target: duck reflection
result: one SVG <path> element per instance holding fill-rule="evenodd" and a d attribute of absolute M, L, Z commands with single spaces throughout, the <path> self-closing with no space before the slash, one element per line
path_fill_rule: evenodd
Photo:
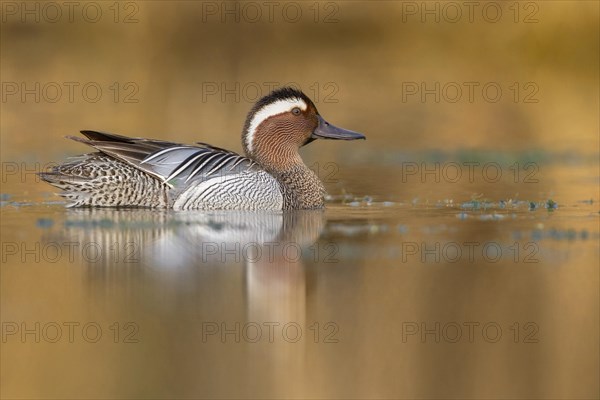
<path fill-rule="evenodd" d="M 82 249 L 81 261 L 87 266 L 89 276 L 96 280 L 118 280 L 126 275 L 129 279 L 137 273 L 142 274 L 148 269 L 159 273 L 165 284 L 174 278 L 180 280 L 183 269 L 187 277 L 193 268 L 232 268 L 243 264 L 243 277 L 247 319 L 256 323 L 278 321 L 295 321 L 304 326 L 306 297 L 306 285 L 305 270 L 302 260 L 302 252 L 317 241 L 325 225 L 324 211 L 259 212 L 179 212 L 160 210 L 134 209 L 121 210 L 111 209 L 71 209 L 67 211 L 63 239 L 78 243 Z"/>
<path fill-rule="evenodd" d="M 82 306 L 118 321 L 134 321 L 139 327 L 140 343 L 152 345 L 151 351 L 168 366 L 175 359 L 180 368 L 162 371 L 183 386 L 192 386 L 201 380 L 204 391 L 229 386 L 231 377 L 235 375 L 242 385 L 269 388 L 275 393 L 301 393 L 303 378 L 307 372 L 305 355 L 310 337 L 307 318 L 307 270 L 312 271 L 312 249 L 324 229 L 326 221 L 323 211 L 263 212 L 183 212 L 134 209 L 121 210 L 105 209 L 66 209 L 64 227 L 46 232 L 48 241 L 77 242 L 80 248 L 88 247 L 73 264 L 83 266 L 74 271 L 82 273 L 84 294 Z M 254 341 L 256 330 L 243 331 L 246 326 L 261 327 L 261 340 Z M 218 333 L 208 336 L 204 330 L 207 324 L 218 329 Z M 282 337 L 283 329 L 287 324 L 294 325 L 286 332 L 289 340 Z M 271 328 L 277 337 L 270 341 Z M 302 335 L 301 340 L 293 341 L 298 334 Z M 238 332 L 224 334 L 224 330 Z"/>

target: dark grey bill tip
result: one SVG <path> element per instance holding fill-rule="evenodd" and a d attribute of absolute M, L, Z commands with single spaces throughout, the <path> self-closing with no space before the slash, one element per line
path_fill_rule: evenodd
<path fill-rule="evenodd" d="M 311 138 L 317 139 L 318 138 L 326 139 L 343 140 L 348 140 L 367 139 L 363 134 L 349 130 L 337 127 L 331 124 L 326 121 L 320 116 L 318 116 L 319 120 L 319 124 L 312 134 Z"/>

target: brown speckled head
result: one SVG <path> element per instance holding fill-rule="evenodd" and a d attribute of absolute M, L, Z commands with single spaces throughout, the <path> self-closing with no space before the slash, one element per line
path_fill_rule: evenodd
<path fill-rule="evenodd" d="M 248 115 L 244 128 L 242 139 L 244 150 L 246 155 L 269 169 L 276 171 L 284 171 L 302 162 L 298 153 L 299 148 L 317 138 L 340 139 L 348 140 L 364 138 L 361 134 L 334 127 L 325 121 L 319 114 L 313 102 L 302 92 L 289 87 L 285 87 L 274 91 L 257 102 Z"/>

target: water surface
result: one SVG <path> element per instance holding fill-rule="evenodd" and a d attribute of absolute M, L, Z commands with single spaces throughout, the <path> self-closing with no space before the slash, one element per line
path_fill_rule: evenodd
<path fill-rule="evenodd" d="M 507 179 L 449 182 L 443 177 L 406 175 L 407 163 L 363 168 L 338 165 L 337 175 L 327 185 L 331 194 L 326 210 L 277 213 L 243 212 L 188 212 L 65 208 L 43 183 L 29 182 L 29 193 L 18 193 L 23 183 L 12 180 L 2 204 L 2 370 L 5 395 L 42 398 L 163 397 L 465 397 L 587 397 L 597 389 L 598 361 L 598 164 L 585 160 L 575 164 L 538 162 L 537 183 L 515 182 L 509 164 L 501 164 Z M 450 161 L 430 154 L 421 158 L 431 165 L 445 165 Z"/>

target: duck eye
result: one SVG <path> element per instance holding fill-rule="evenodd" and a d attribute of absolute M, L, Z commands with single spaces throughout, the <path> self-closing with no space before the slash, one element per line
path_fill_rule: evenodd
<path fill-rule="evenodd" d="M 298 114 L 299 116 L 301 112 L 300 108 L 296 107 L 295 106 L 292 110 L 292 113 L 297 116 Z"/>

